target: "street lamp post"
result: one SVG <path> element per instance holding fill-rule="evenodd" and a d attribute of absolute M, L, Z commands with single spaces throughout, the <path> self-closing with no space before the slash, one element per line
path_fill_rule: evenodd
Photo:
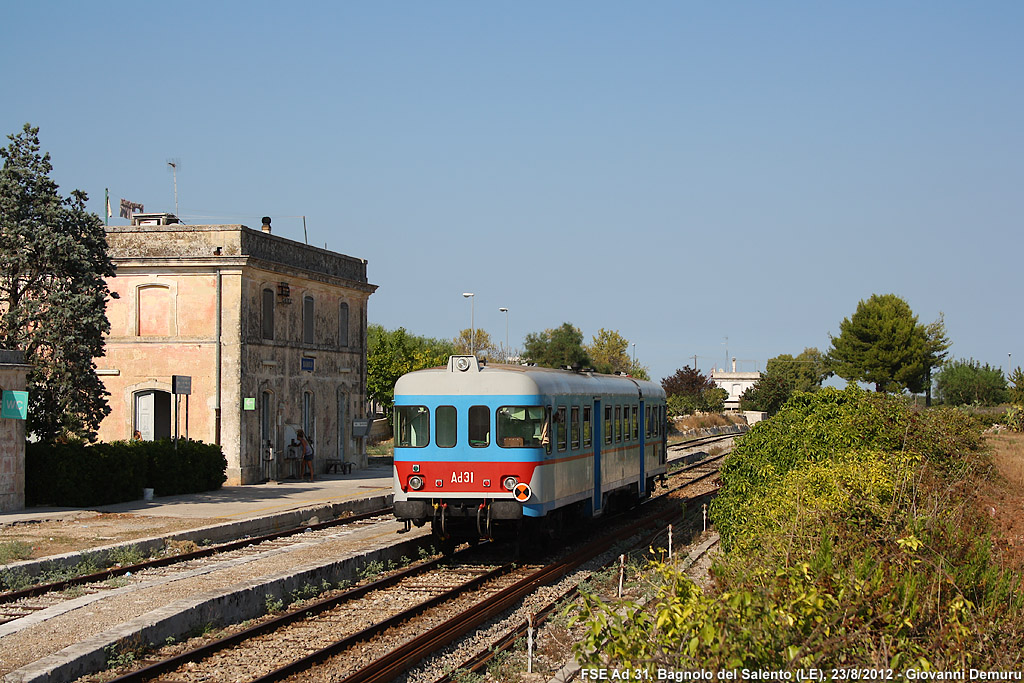
<path fill-rule="evenodd" d="M 508 364 L 509 354 L 509 318 L 508 314 L 509 310 L 507 307 L 500 307 L 498 311 L 505 313 L 506 321 L 506 334 L 504 354 L 504 362 Z"/>
<path fill-rule="evenodd" d="M 469 292 L 464 292 L 463 297 L 471 299 L 471 355 L 476 355 L 475 352 L 475 293 Z"/>
<path fill-rule="evenodd" d="M 632 347 L 633 353 L 631 373 L 631 375 L 634 370 L 635 372 L 636 364 L 636 343 L 632 343 Z"/>

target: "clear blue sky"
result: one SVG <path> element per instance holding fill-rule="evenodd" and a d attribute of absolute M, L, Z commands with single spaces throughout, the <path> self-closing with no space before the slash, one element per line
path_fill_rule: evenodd
<path fill-rule="evenodd" d="M 273 216 L 275 233 L 301 241 L 304 214 L 310 243 L 366 259 L 378 292 L 371 297 L 369 321 L 447 339 L 470 325 L 470 305 L 461 292 L 475 292 L 475 325 L 504 340 L 506 307 L 514 347 L 529 333 L 572 321 L 590 339 L 602 326 L 627 336 L 656 381 L 698 358 L 703 371 L 736 355 L 742 369 L 763 369 L 767 358 L 813 346 L 826 350 L 842 319 L 873 293 L 897 293 L 926 324 L 944 313 L 954 357 L 970 357 L 1002 367 L 1024 363 L 1021 262 L 1024 168 L 1024 2 L 965 2 L 428 2 L 6 2 L 0 36 L 4 94 L 0 101 L 0 132 L 13 134 L 27 121 L 39 126 L 62 190 L 84 189 L 98 214 L 108 186 L 114 207 L 122 196 L 155 211 L 175 209 L 169 160 L 177 159 L 179 211 L 186 223 L 242 223 L 258 229 L 260 215 Z"/>

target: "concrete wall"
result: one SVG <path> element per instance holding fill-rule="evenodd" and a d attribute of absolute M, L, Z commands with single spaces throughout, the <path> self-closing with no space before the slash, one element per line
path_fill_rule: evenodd
<path fill-rule="evenodd" d="M 25 420 L 0 418 L 0 512 L 9 512 L 25 509 Z M 7 391 L 25 391 L 29 366 L 25 364 L 23 353 L 16 351 L 0 350 L 0 388 Z"/>

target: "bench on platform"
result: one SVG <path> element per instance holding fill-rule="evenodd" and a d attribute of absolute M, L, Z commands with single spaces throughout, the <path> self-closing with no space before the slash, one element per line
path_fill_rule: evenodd
<path fill-rule="evenodd" d="M 354 463 L 344 461 L 340 459 L 326 459 L 326 473 L 339 473 L 339 469 L 341 474 L 350 474 Z"/>

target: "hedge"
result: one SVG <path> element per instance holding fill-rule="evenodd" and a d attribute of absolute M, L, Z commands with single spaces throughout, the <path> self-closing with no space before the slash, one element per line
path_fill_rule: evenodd
<path fill-rule="evenodd" d="M 94 506 L 141 499 L 144 488 L 153 488 L 155 495 L 162 496 L 220 489 L 226 479 L 226 461 L 220 446 L 194 441 L 179 440 L 177 451 L 171 439 L 156 441 L 124 441 L 90 444 L 81 442 L 61 443 L 28 443 L 26 449 L 26 506 L 46 505 L 79 507 Z"/>

